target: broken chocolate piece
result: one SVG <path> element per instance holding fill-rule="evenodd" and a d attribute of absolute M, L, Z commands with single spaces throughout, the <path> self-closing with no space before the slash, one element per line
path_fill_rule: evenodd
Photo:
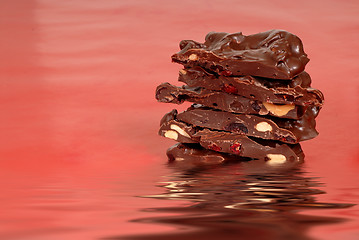
<path fill-rule="evenodd" d="M 212 32 L 208 33 L 203 44 L 192 40 L 184 40 L 180 42 L 180 51 L 172 56 L 172 60 L 181 64 L 187 67 L 201 66 L 220 75 L 229 76 L 237 76 L 248 75 L 278 79 L 291 79 L 302 72 L 309 60 L 304 52 L 301 40 L 296 36 L 284 30 L 271 30 L 269 31 L 246 36 L 240 32 L 231 34 L 222 32 Z"/>
<path fill-rule="evenodd" d="M 316 129 L 316 123 L 315 119 L 318 114 L 320 107 L 315 107 L 314 106 L 307 108 L 307 109 L 305 113 L 301 118 L 296 120 L 280 118 L 270 118 L 266 116 L 262 116 L 265 118 L 270 119 L 276 123 L 280 128 L 283 128 L 288 130 L 294 134 L 297 138 L 297 142 L 302 141 L 309 140 L 315 138 L 319 134 Z M 283 141 L 283 138 L 278 140 Z"/>
<path fill-rule="evenodd" d="M 169 137 L 165 134 L 169 131 L 176 131 L 181 138 L 170 138 L 179 142 L 190 143 L 198 143 L 203 147 L 214 151 L 228 153 L 255 159 L 260 159 L 273 162 L 274 163 L 279 163 L 287 161 L 298 161 L 302 159 L 293 151 L 293 148 L 298 148 L 298 144 L 293 144 L 289 145 L 274 141 L 251 138 L 244 135 L 228 132 L 211 130 L 206 128 L 204 129 L 200 129 L 176 120 L 171 120 L 162 124 L 159 131 L 159 135 Z M 185 131 L 187 135 L 182 135 L 178 129 Z"/>
<path fill-rule="evenodd" d="M 307 107 L 290 104 L 286 105 L 280 105 L 265 103 L 240 96 L 221 92 L 212 91 L 202 88 L 190 88 L 186 86 L 178 87 L 172 85 L 168 83 L 163 83 L 156 88 L 156 99 L 161 102 L 181 104 L 186 101 L 197 103 L 209 107 L 229 112 L 249 114 L 269 115 L 283 118 L 298 119 L 302 117 Z"/>
<path fill-rule="evenodd" d="M 204 148 L 198 144 L 189 144 L 177 143 L 168 149 L 166 153 L 169 161 L 172 162 L 187 162 L 187 164 L 196 165 L 208 165 L 228 163 L 231 162 L 248 161 L 249 159 L 238 156 L 238 155 L 222 153 L 210 150 Z"/>
<path fill-rule="evenodd" d="M 186 69 L 180 70 L 178 81 L 186 83 L 190 88 L 202 87 L 211 90 L 218 91 L 222 91 L 227 93 L 239 95 L 248 98 L 257 100 L 262 102 L 266 102 L 278 104 L 292 104 L 304 106 L 312 105 L 320 107 L 323 103 L 323 94 L 318 90 L 310 87 L 311 80 L 309 74 L 305 72 L 303 72 L 296 77 L 291 81 L 275 80 L 249 76 L 233 77 L 217 76 L 207 71 L 200 67 Z"/>
<path fill-rule="evenodd" d="M 287 161 L 280 164 L 273 164 L 273 162 L 267 161 L 253 160 L 249 158 L 245 158 L 234 154 L 222 153 L 210 150 L 204 148 L 198 144 L 190 144 L 176 143 L 167 150 L 166 154 L 171 165 L 179 166 L 188 168 L 195 167 L 201 167 L 225 164 L 230 163 L 240 163 L 241 165 L 247 173 L 267 173 L 272 172 L 283 171 L 295 168 L 302 164 L 304 159 L 304 155 L 299 145 L 295 145 L 292 149 L 296 154 L 300 160 L 292 162 Z"/>
<path fill-rule="evenodd" d="M 227 132 L 223 132 L 206 129 L 199 131 L 192 136 L 199 139 L 199 143 L 205 148 L 216 150 L 209 146 L 214 145 L 221 149 L 216 151 L 234 154 L 239 155 L 244 157 L 248 157 L 256 159 L 262 159 L 275 162 L 296 161 L 300 160 L 292 149 L 292 145 L 276 142 L 272 142 L 269 140 L 252 139 L 246 136 Z"/>
<path fill-rule="evenodd" d="M 199 127 L 225 131 L 266 139 L 276 140 L 292 144 L 297 142 L 311 139 L 318 135 L 317 131 L 315 129 L 315 120 L 309 114 L 313 111 L 308 111 L 302 119 L 298 120 L 272 118 L 270 119 L 254 115 L 238 114 L 216 110 L 194 104 L 185 111 L 178 114 L 172 115 L 172 119 L 177 119 L 183 122 Z"/>
<path fill-rule="evenodd" d="M 160 135 L 173 140 L 184 143 L 196 143 L 199 141 L 192 139 L 193 134 L 195 134 L 197 130 L 194 127 L 182 122 L 180 122 L 174 119 L 171 119 L 167 117 L 166 116 L 174 116 L 173 111 L 169 113 L 167 113 L 163 119 L 167 119 L 168 120 L 161 123 L 161 127 L 159 131 L 159 135 Z"/>

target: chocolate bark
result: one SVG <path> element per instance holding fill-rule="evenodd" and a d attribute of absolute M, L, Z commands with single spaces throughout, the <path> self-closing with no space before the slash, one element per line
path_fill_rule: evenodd
<path fill-rule="evenodd" d="M 185 123 L 177 121 L 176 117 L 177 115 L 177 109 L 176 111 L 175 109 L 170 112 L 164 115 L 160 122 L 161 127 L 159 131 L 159 135 L 178 141 L 182 143 L 198 143 L 197 138 L 196 140 L 192 139 L 192 137 L 197 131 L 198 130 L 194 127 Z"/>
<path fill-rule="evenodd" d="M 248 161 L 248 158 L 243 158 L 237 155 L 231 154 L 222 153 L 210 150 L 204 148 L 198 144 L 189 144 L 177 143 L 169 148 L 166 153 L 167 157 L 170 162 L 187 162 L 193 165 L 204 165 L 221 164 L 231 162 Z"/>
<path fill-rule="evenodd" d="M 222 153 L 206 149 L 201 146 L 197 144 L 189 144 L 177 143 L 169 148 L 166 153 L 167 156 L 170 163 L 174 164 L 183 164 L 187 166 L 204 166 L 231 163 L 241 162 L 246 171 L 251 170 L 255 170 L 255 172 L 267 172 L 277 170 L 272 168 L 271 162 L 251 160 L 247 158 L 241 157 L 237 155 L 225 153 Z M 299 145 L 295 145 L 292 149 L 295 153 L 300 161 L 290 162 L 287 161 L 280 164 L 280 170 L 284 170 L 283 167 L 295 167 L 302 163 L 304 159 L 304 154 L 302 150 Z"/>
<path fill-rule="evenodd" d="M 270 79 L 248 76 L 233 77 L 219 76 L 206 71 L 200 67 L 194 67 L 196 68 L 182 69 L 180 72 L 178 80 L 185 83 L 190 87 L 202 87 L 210 90 L 221 91 L 242 96 L 264 102 L 268 102 L 278 104 L 292 104 L 305 106 L 312 105 L 320 107 L 323 103 L 324 98 L 322 93 L 318 90 L 310 87 L 311 79 L 308 73 L 303 72 L 296 77 L 291 81 L 278 81 Z"/>
<path fill-rule="evenodd" d="M 269 115 L 283 118 L 298 119 L 302 117 L 307 107 L 292 104 L 284 105 L 277 105 L 269 103 L 265 103 L 255 100 L 236 95 L 220 92 L 213 91 L 203 88 L 191 88 L 187 86 L 177 87 L 167 83 L 161 83 L 156 90 L 156 99 L 160 102 L 180 104 L 186 101 L 197 103 L 209 107 L 229 112 L 249 114 Z"/>
<path fill-rule="evenodd" d="M 234 133 L 197 128 L 197 127 L 175 120 L 164 121 L 159 130 L 159 135 L 184 143 L 197 142 L 203 147 L 214 151 L 228 153 L 250 158 L 256 159 L 269 160 L 273 162 L 297 161 L 301 160 L 297 154 L 292 149 L 300 147 L 299 144 L 292 144 L 290 145 L 274 141 L 256 139 L 248 137 L 244 135 Z"/>
<path fill-rule="evenodd" d="M 176 119 L 194 126 L 243 134 L 259 138 L 276 140 L 291 144 L 306 140 L 312 139 L 318 135 L 318 133 L 315 128 L 315 120 L 310 116 L 310 112 L 309 110 L 301 120 L 283 119 L 272 118 L 270 119 L 254 115 L 238 114 L 220 111 L 200 106 L 201 105 L 193 105 L 185 111 L 178 114 L 176 113 Z"/>
<path fill-rule="evenodd" d="M 291 79 L 302 72 L 309 60 L 304 52 L 301 40 L 296 36 L 286 31 L 280 30 L 271 30 L 269 31 L 246 36 L 240 32 L 231 34 L 222 32 L 211 32 L 207 34 L 204 44 L 191 40 L 184 40 L 180 42 L 180 51 L 172 56 L 172 61 L 182 64 L 187 67 L 200 66 L 212 71 L 216 72 L 221 75 L 234 76 L 248 75 L 279 79 Z"/>

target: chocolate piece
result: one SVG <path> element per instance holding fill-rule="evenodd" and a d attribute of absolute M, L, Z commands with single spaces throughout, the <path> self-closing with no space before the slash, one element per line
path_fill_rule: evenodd
<path fill-rule="evenodd" d="M 272 120 L 280 127 L 288 130 L 294 134 L 297 138 L 298 142 L 307 140 L 315 138 L 319 134 L 316 129 L 316 123 L 315 119 L 319 112 L 320 108 L 321 107 L 315 107 L 314 106 L 307 108 L 307 109 L 305 113 L 301 118 L 297 120 L 278 118 L 269 118 Z M 263 117 L 267 118 L 269 117 L 265 116 Z"/>
<path fill-rule="evenodd" d="M 183 123 L 176 120 L 171 120 L 162 124 L 159 131 L 159 135 L 168 137 L 168 131 L 176 131 L 177 133 L 176 138 L 170 138 L 179 142 L 190 143 L 191 141 L 199 143 L 203 147 L 214 151 L 228 153 L 250 158 L 267 160 L 273 163 L 278 163 L 288 161 L 296 161 L 301 159 L 293 150 L 293 148 L 298 148 L 299 144 L 293 144 L 289 145 L 274 141 L 250 138 L 244 135 L 227 132 L 224 132 L 206 129 L 200 129 Z"/>
<path fill-rule="evenodd" d="M 177 166 L 188 167 L 210 166 L 214 165 L 230 163 L 235 163 L 240 162 L 242 167 L 245 172 L 250 173 L 266 173 L 289 170 L 297 167 L 303 163 L 304 158 L 304 154 L 302 150 L 299 145 L 295 145 L 292 149 L 298 157 L 299 161 L 295 161 L 293 162 L 287 161 L 277 165 L 271 165 L 271 162 L 252 160 L 248 158 L 241 157 L 237 155 L 225 153 L 222 153 L 206 149 L 201 146 L 197 144 L 189 144 L 177 143 L 169 148 L 166 153 L 170 164 Z"/>
<path fill-rule="evenodd" d="M 198 143 L 197 138 L 196 140 L 192 139 L 192 137 L 197 131 L 197 129 L 185 123 L 177 121 L 176 118 L 177 112 L 178 111 L 174 110 L 164 115 L 161 121 L 161 127 L 159 131 L 159 135 L 160 135 L 173 140 L 184 143 Z"/>
<path fill-rule="evenodd" d="M 319 90 L 310 87 L 311 79 L 308 73 L 303 72 L 296 77 L 291 81 L 276 81 L 272 79 L 268 79 L 249 76 L 234 77 L 218 76 L 207 71 L 200 67 L 186 69 L 180 70 L 179 78 L 178 80 L 185 83 L 190 87 L 202 87 L 210 90 L 221 91 L 242 96 L 264 102 L 268 102 L 278 104 L 292 104 L 306 106 L 310 105 L 321 106 L 324 100 L 323 95 Z"/>
<path fill-rule="evenodd" d="M 269 31 L 246 36 L 241 33 L 235 33 L 231 34 L 222 32 L 212 32 L 208 33 L 203 44 L 192 40 L 184 40 L 180 42 L 180 51 L 172 56 L 172 60 L 181 64 L 187 67 L 200 66 L 212 71 L 216 72 L 221 75 L 232 76 L 250 75 L 278 79 L 291 79 L 303 71 L 309 60 L 304 52 L 301 40 L 296 36 L 286 31 L 280 30 L 271 30 Z"/>
<path fill-rule="evenodd" d="M 174 109 L 170 112 L 165 114 L 160 121 L 160 126 L 167 122 L 169 122 L 171 120 L 176 120 L 177 118 L 178 111 L 175 109 Z"/>
<path fill-rule="evenodd" d="M 199 131 L 193 136 L 200 139 L 199 142 L 204 148 L 210 149 L 216 151 L 234 154 L 246 157 L 257 159 L 262 159 L 271 161 L 275 162 L 296 161 L 300 160 L 291 148 L 298 147 L 298 144 L 290 145 L 278 142 L 274 142 L 267 140 L 253 139 L 246 136 L 232 133 L 215 131 L 207 129 L 203 130 Z"/>
<path fill-rule="evenodd" d="M 176 162 L 185 162 L 192 165 L 206 165 L 221 164 L 229 162 L 247 161 L 248 159 L 235 155 L 231 154 L 222 153 L 209 150 L 204 148 L 198 144 L 189 144 L 177 143 L 168 149 L 166 153 L 169 161 L 171 162 L 175 161 Z"/>
<path fill-rule="evenodd" d="M 315 129 L 315 120 L 306 113 L 304 117 L 310 121 L 304 121 L 304 119 L 298 120 L 273 118 L 269 119 L 254 115 L 237 114 L 215 110 L 197 105 L 192 105 L 192 107 L 181 113 L 173 115 L 173 119 L 177 119 L 183 122 L 200 127 L 226 131 L 266 139 L 277 140 L 291 144 L 310 139 L 318 135 L 317 131 Z M 276 122 L 278 119 L 280 127 Z"/>
<path fill-rule="evenodd" d="M 307 107 L 290 104 L 286 105 L 277 105 L 269 103 L 265 103 L 240 96 L 221 92 L 212 91 L 202 88 L 190 88 L 187 86 L 177 87 L 167 83 L 163 83 L 156 88 L 156 99 L 161 102 L 181 104 L 186 101 L 197 103 L 209 107 L 229 112 L 249 114 L 269 115 L 283 118 L 298 119 L 302 117 Z"/>

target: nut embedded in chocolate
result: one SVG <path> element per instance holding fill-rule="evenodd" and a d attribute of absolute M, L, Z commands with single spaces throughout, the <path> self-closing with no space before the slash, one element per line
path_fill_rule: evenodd
<path fill-rule="evenodd" d="M 282 30 L 273 30 L 265 32 L 246 36 L 241 33 L 230 34 L 222 32 L 212 32 L 207 35 L 203 44 L 190 40 L 183 40 L 180 44 L 180 51 L 172 56 L 173 61 L 184 65 L 184 69 L 179 71 L 179 81 L 187 84 L 179 87 L 164 82 L 156 88 L 156 99 L 161 102 L 181 104 L 186 101 L 196 103 L 182 113 L 173 110 L 161 119 L 160 135 L 188 145 L 179 145 L 168 152 L 193 153 L 207 153 L 215 159 L 221 161 L 221 154 L 211 154 L 211 152 L 220 152 L 224 154 L 262 160 L 263 164 L 276 166 L 288 163 L 298 162 L 303 159 L 304 155 L 298 142 L 314 138 L 318 134 L 315 128 L 315 120 L 324 102 L 323 94 L 319 90 L 312 88 L 310 76 L 304 70 L 305 66 L 309 60 L 304 52 L 301 41 L 297 36 Z M 185 161 L 183 157 L 171 155 L 177 161 Z M 196 146 L 192 152 L 190 145 Z"/>
<path fill-rule="evenodd" d="M 216 72 L 221 75 L 230 76 L 248 75 L 279 79 L 291 79 L 302 72 L 309 60 L 304 52 L 301 40 L 296 36 L 284 30 L 271 30 L 269 31 L 246 36 L 240 32 L 231 34 L 220 32 L 212 32 L 208 33 L 203 44 L 192 40 L 183 40 L 180 44 L 180 51 L 172 56 L 172 60 L 182 64 L 187 67 L 200 66 Z"/>
<path fill-rule="evenodd" d="M 187 86 L 177 87 L 168 83 L 163 83 L 157 87 L 156 95 L 156 99 L 161 102 L 170 103 L 181 104 L 185 101 L 201 104 L 206 106 L 224 111 L 237 113 L 252 114 L 266 115 L 279 116 L 283 118 L 294 119 L 298 119 L 302 117 L 308 107 L 296 105 L 290 105 L 286 106 L 267 103 L 266 104 L 269 109 L 266 108 L 262 102 L 252 100 L 248 98 L 237 95 L 214 91 L 203 88 L 191 88 Z"/>
<path fill-rule="evenodd" d="M 311 79 L 308 73 L 303 72 L 291 80 L 279 80 L 255 77 L 251 76 L 227 77 L 221 76 L 211 73 L 200 67 L 196 67 L 180 70 L 178 81 L 182 82 L 193 88 L 199 87 L 215 91 L 220 91 L 241 96 L 262 102 L 267 102 L 275 104 L 292 104 L 304 106 L 312 105 L 320 107 L 323 103 L 324 99 L 323 94 L 318 90 L 310 87 L 311 83 Z"/>
<path fill-rule="evenodd" d="M 176 120 L 170 120 L 169 122 L 162 124 L 158 134 L 165 136 L 168 131 L 174 131 L 172 126 L 175 125 L 184 130 L 188 133 L 189 137 L 178 134 L 176 135 L 177 139 L 176 141 L 184 143 L 198 143 L 203 147 L 214 151 L 233 154 L 244 157 L 264 160 L 267 156 L 267 154 L 282 154 L 288 159 L 295 159 L 300 160 L 302 156 L 297 154 L 293 149 L 300 148 L 299 144 L 290 145 L 274 141 L 266 140 L 266 141 L 258 139 L 250 138 L 242 134 L 239 134 L 228 132 L 212 130 L 205 128 L 204 129 L 196 128 L 192 125 L 186 124 Z M 175 139 L 175 137 L 171 139 Z"/>
<path fill-rule="evenodd" d="M 253 115 L 238 114 L 216 110 L 199 105 L 194 104 L 189 108 L 187 110 L 172 116 L 170 119 L 177 120 L 202 128 L 206 128 L 237 133 L 264 139 L 278 140 L 283 142 L 292 144 L 295 143 L 313 138 L 318 134 L 315 128 L 315 121 L 311 114 L 311 109 L 308 110 L 301 120 L 297 120 L 274 118 L 269 118 Z"/>

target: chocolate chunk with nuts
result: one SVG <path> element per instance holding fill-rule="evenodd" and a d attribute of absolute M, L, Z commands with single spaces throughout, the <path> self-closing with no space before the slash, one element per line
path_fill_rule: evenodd
<path fill-rule="evenodd" d="M 231 76 L 248 75 L 279 79 L 291 79 L 302 72 L 309 60 L 304 52 L 301 40 L 296 36 L 286 31 L 280 30 L 271 30 L 269 31 L 246 36 L 240 32 L 231 34 L 222 32 L 211 32 L 207 34 L 204 44 L 191 40 L 185 40 L 180 43 L 180 51 L 172 56 L 172 60 L 181 64 L 187 67 L 200 66 L 213 71 L 220 75 Z"/>
<path fill-rule="evenodd" d="M 284 157 L 286 161 L 300 161 L 299 157 L 293 152 L 292 148 L 299 144 L 290 145 L 274 141 L 251 138 L 245 135 L 234 133 L 221 131 L 211 130 L 207 128 L 202 129 L 173 119 L 162 124 L 159 131 L 159 134 L 168 138 L 184 143 L 198 143 L 203 147 L 214 151 L 228 153 L 250 158 L 266 160 L 277 159 L 279 155 L 282 161 Z M 172 134 L 167 134 L 172 131 L 177 132 L 175 139 Z"/>
<path fill-rule="evenodd" d="M 303 72 L 292 80 L 285 81 L 248 76 L 233 77 L 219 76 L 209 72 L 200 67 L 194 67 L 196 68 L 181 69 L 178 80 L 185 83 L 191 88 L 202 87 L 210 90 L 226 92 L 227 93 L 238 95 L 263 102 L 267 102 L 275 104 L 291 104 L 304 106 L 313 105 L 319 107 L 323 104 L 323 94 L 318 90 L 310 87 L 311 79 L 308 73 Z"/>
<path fill-rule="evenodd" d="M 225 131 L 266 139 L 277 140 L 291 144 L 306 140 L 313 138 L 318 134 L 315 128 L 315 120 L 306 115 L 307 121 L 300 120 L 284 119 L 272 118 L 270 119 L 254 115 L 238 114 L 216 110 L 200 106 L 201 105 L 193 105 L 185 111 L 175 115 L 175 119 L 199 127 Z"/>
<path fill-rule="evenodd" d="M 226 93 L 213 91 L 203 88 L 190 88 L 186 86 L 178 87 L 172 85 L 168 83 L 163 83 L 157 87 L 156 94 L 156 99 L 161 102 L 181 104 L 186 101 L 197 103 L 209 107 L 229 112 L 249 114 L 270 115 L 284 118 L 297 119 L 302 117 L 307 107 L 290 104 L 284 105 L 280 105 L 268 103 L 264 103 L 240 96 Z"/>

